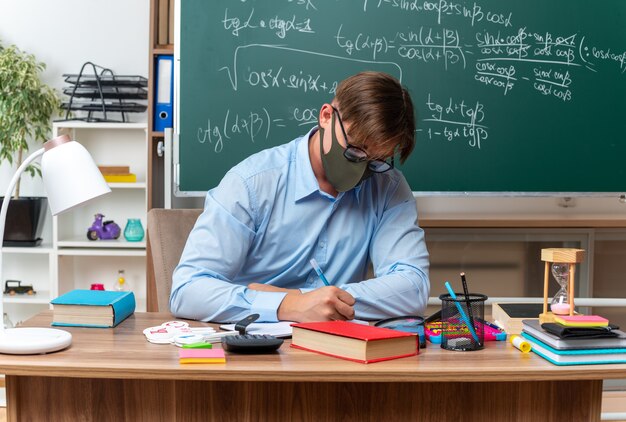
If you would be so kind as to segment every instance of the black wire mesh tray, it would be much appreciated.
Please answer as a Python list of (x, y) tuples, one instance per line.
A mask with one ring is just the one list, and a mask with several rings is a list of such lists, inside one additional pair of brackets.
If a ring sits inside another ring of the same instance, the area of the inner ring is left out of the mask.
[[(102, 87), (102, 97), (108, 99), (148, 99), (148, 91), (142, 88), (132, 87)], [(62, 92), (68, 96), (72, 96), (79, 98), (100, 98), (100, 91), (95, 87), (65, 87)]]
[[(131, 102), (119, 103), (109, 102), (105, 102), (104, 106), (107, 112), (143, 112), (147, 109), (147, 105)], [(103, 107), (102, 102), (72, 102), (71, 107), (69, 102), (64, 102), (61, 107), (66, 110), (79, 111), (86, 111), (99, 112), (103, 111)]]
[(69, 84), (83, 86), (98, 86), (98, 78), (101, 86), (115, 86), (138, 87), (148, 87), (148, 80), (144, 77), (136, 75), (117, 75), (103, 74), (99, 75), (77, 74), (64, 74), (63, 77), (65, 77), (64, 81)]

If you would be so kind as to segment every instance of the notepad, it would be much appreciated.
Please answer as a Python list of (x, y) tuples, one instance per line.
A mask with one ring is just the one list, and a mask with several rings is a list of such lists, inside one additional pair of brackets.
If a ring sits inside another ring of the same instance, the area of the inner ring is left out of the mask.
[(200, 363), (224, 363), (226, 362), (224, 350), (222, 349), (179, 349), (179, 363), (183, 364)]
[(601, 327), (608, 326), (609, 321), (602, 317), (595, 315), (580, 315), (566, 316), (560, 315), (555, 317), (555, 322), (556, 322), (565, 326), (574, 327)]

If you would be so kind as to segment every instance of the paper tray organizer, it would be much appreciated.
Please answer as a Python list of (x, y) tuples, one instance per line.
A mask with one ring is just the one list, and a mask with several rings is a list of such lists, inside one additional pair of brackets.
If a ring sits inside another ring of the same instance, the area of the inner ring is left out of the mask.
[[(108, 113), (121, 113), (121, 122), (127, 122), (126, 113), (138, 113), (143, 112), (147, 109), (147, 105), (132, 100), (146, 100), (148, 96), (146, 89), (148, 82), (145, 77), (134, 75), (115, 75), (112, 70), (97, 65), (86, 61), (78, 74), (64, 74), (64, 81), (70, 85), (63, 89), (63, 93), (69, 97), (69, 101), (64, 101), (61, 106), (66, 112), (64, 120), (84, 120), (90, 122), (98, 121), (107, 122), (120, 122), (110, 117)], [(72, 111), (87, 112), (86, 116), (78, 118), (69, 116)], [(103, 113), (97, 117), (94, 113)]]

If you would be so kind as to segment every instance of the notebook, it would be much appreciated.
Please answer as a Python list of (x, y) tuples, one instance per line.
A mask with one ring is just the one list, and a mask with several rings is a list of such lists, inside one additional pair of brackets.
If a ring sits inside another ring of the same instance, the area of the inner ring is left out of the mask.
[(559, 366), (576, 365), (606, 364), (617, 363), (626, 363), (626, 348), (610, 349), (589, 349), (567, 350), (557, 350), (549, 346), (537, 339), (527, 333), (520, 334), (532, 345), (532, 351), (552, 363)]
[(559, 350), (578, 349), (592, 349), (615, 348), (626, 348), (626, 332), (619, 330), (612, 330), (618, 333), (618, 337), (612, 338), (571, 339), (563, 339), (542, 329), (538, 320), (523, 320), (523, 332), (526, 332), (549, 346)]

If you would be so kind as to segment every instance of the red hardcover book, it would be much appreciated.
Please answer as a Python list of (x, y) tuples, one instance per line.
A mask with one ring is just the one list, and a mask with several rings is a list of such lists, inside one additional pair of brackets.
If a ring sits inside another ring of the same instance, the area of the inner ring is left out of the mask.
[(342, 321), (329, 321), (327, 322), (320, 322), (298, 323), (293, 325), (292, 340), (291, 346), (297, 348), (322, 354), (363, 363), (369, 363), (417, 355), (419, 351), (419, 338), (414, 334), (383, 328)]

